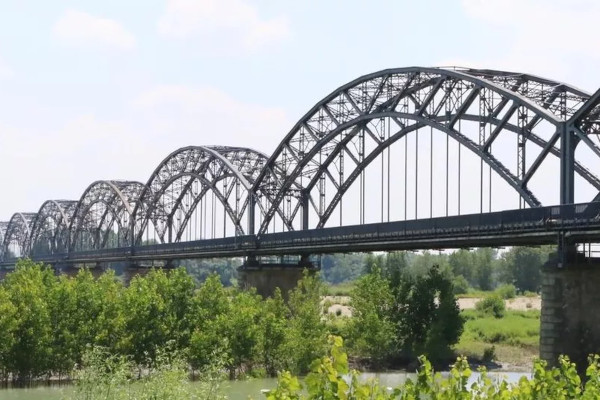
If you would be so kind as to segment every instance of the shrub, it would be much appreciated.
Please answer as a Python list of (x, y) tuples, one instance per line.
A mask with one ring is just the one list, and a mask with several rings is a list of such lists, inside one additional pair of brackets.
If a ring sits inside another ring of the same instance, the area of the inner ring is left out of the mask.
[(598, 399), (600, 395), (600, 356), (590, 356), (584, 385), (577, 373), (575, 364), (566, 357), (560, 356), (558, 368), (549, 369), (545, 361), (535, 360), (531, 379), (524, 377), (515, 383), (509, 383), (504, 380), (491, 379), (484, 366), (479, 368), (480, 376), (469, 383), (472, 373), (466, 358), (459, 357), (448, 374), (443, 376), (438, 372), (434, 372), (432, 365), (425, 357), (418, 357), (421, 364), (415, 380), (409, 378), (395, 389), (386, 388), (374, 380), (364, 382), (356, 371), (349, 371), (347, 357), (342, 348), (341, 338), (335, 338), (329, 356), (313, 361), (310, 373), (303, 382), (296, 377), (285, 371), (279, 375), (277, 388), (266, 393), (266, 400), (301, 400), (324, 399), (382, 400), (403, 399), (470, 399), (475, 400), (508, 399)]
[(511, 299), (516, 297), (516, 288), (514, 285), (510, 284), (506, 284), (499, 287), (495, 290), (495, 293), (499, 295), (501, 298), (506, 299)]
[(485, 362), (491, 362), (495, 360), (496, 359), (495, 346), (491, 346), (489, 347), (485, 347), (483, 353), (482, 360)]
[(501, 297), (496, 294), (492, 294), (477, 302), (476, 305), (476, 310), (483, 314), (492, 315), (496, 318), (501, 318), (504, 316), (506, 309), (504, 301)]
[(469, 285), (468, 281), (461, 275), (459, 275), (453, 278), (452, 284), (453, 288), (453, 292), (455, 295), (467, 293), (469, 289)]

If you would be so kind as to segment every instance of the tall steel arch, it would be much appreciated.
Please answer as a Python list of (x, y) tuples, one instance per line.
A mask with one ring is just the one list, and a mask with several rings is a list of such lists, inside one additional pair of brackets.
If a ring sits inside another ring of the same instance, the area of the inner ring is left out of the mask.
[(129, 232), (131, 216), (144, 187), (141, 182), (129, 181), (104, 180), (95, 182), (88, 187), (77, 204), (72, 215), (69, 230), (70, 234), (69, 251), (100, 249), (107, 247), (123, 247), (131, 245), (129, 240), (131, 236)]
[[(382, 71), (362, 77), (339, 88), (317, 104), (294, 126), (270, 158), (254, 186), (254, 191), (275, 193), (260, 229), (261, 234), (266, 231), (277, 210), (284, 209), (284, 224), (290, 228), (300, 217), (304, 220), (299, 225), (305, 228), (323, 226), (345, 191), (375, 157), (391, 144), (408, 133), (427, 127), (432, 127), (450, 137), (475, 154), (520, 195), (525, 204), (538, 207), (541, 203), (527, 185), (549, 153), (562, 159), (561, 153), (554, 145), (561, 136), (561, 126), (586, 99), (584, 92), (540, 78), (496, 71), (456, 70), (412, 67)], [(517, 166), (511, 170), (498, 159), (492, 145), (501, 132), (512, 132), (519, 142)], [(582, 165), (573, 162), (573, 169), (594, 187), (600, 190), (600, 180)], [(541, 151), (534, 162), (526, 162), (526, 148), (530, 143), (539, 147)], [(316, 212), (319, 221), (309, 225), (305, 218), (309, 206)], [(461, 128), (466, 124), (476, 127), (478, 135), (466, 136)], [(327, 186), (333, 186), (335, 194), (329, 196), (324, 192)], [(350, 174), (344, 175), (344, 162), (351, 165)], [(552, 133), (551, 137), (540, 132), (549, 127)], [(544, 84), (550, 89), (543, 91)]]
[[(212, 194), (223, 207), (235, 230), (234, 234), (244, 234), (249, 204), (254, 203), (251, 189), (254, 181), (266, 163), (267, 156), (255, 150), (237, 147), (217, 146), (189, 146), (177, 150), (165, 158), (154, 171), (146, 185), (134, 212), (134, 218), (132, 222), (132, 229), (135, 233), (134, 243), (140, 243), (147, 227), (151, 224), (160, 242), (175, 242), (181, 240), (184, 231), (197, 207), (206, 200), (208, 194)], [(200, 222), (207, 224), (206, 220)]]

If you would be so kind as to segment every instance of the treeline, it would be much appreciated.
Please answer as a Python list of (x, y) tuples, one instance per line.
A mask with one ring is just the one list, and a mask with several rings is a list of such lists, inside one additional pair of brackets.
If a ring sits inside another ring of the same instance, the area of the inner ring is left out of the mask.
[(211, 275), (199, 286), (183, 268), (168, 271), (152, 270), (145, 276), (136, 276), (126, 288), (110, 271), (95, 279), (89, 271), (81, 269), (75, 277), (56, 276), (51, 269), (27, 260), (20, 262), (0, 285), (0, 372), (4, 380), (25, 381), (53, 376), (69, 376), (80, 364), (88, 347), (102, 347), (112, 354), (125, 356), (141, 369), (152, 366), (156, 359), (158, 349), (167, 347), (184, 355), (191, 368), (198, 371), (211, 364), (221, 364), (232, 377), (251, 372), (274, 375), (278, 370), (287, 369), (300, 373), (307, 370), (310, 362), (325, 353), (327, 332), (320, 305), (323, 286), (318, 277), (306, 276), (285, 302), (279, 292), (265, 301), (253, 292), (224, 287), (217, 275)]
[(53, 269), (22, 259), (0, 284), (0, 379), (24, 381), (49, 377), (67, 377), (82, 366), (84, 355), (91, 348), (101, 348), (109, 354), (125, 357), (142, 371), (152, 367), (159, 356), (158, 349), (168, 349), (183, 356), (192, 371), (201, 371), (218, 364), (233, 378), (243, 375), (274, 376), (283, 369), (302, 374), (308, 370), (311, 362), (325, 354), (328, 334), (343, 335), (348, 341), (353, 356), (377, 365), (413, 360), (422, 353), (436, 360), (451, 356), (451, 346), (456, 343), (462, 330), (462, 321), (452, 291), (452, 282), (435, 266), (426, 275), (414, 278), (400, 271), (377, 267), (358, 281), (352, 300), (355, 318), (337, 318), (328, 314), (323, 302), (325, 287), (319, 275), (306, 274), (285, 300), (278, 290), (273, 297), (264, 299), (254, 292), (224, 286), (218, 275), (212, 274), (200, 285), (182, 268), (167, 271), (151, 270), (146, 276), (136, 276), (127, 287), (110, 270), (96, 279), (84, 268), (73, 277), (55, 275)]
[(336, 254), (323, 256), (321, 264), (323, 278), (329, 283), (336, 284), (355, 280), (367, 273), (371, 270), (373, 265), (384, 265), (402, 270), (413, 276), (424, 276), (433, 265), (438, 265), (441, 271), (447, 276), (453, 279), (456, 293), (464, 293), (471, 289), (482, 290), (491, 290), (503, 284), (512, 284), (521, 292), (531, 291), (535, 292), (539, 291), (541, 280), (541, 268), (556, 249), (552, 246), (543, 246), (539, 247), (513, 247), (504, 251), (500, 251), (490, 248), (480, 248), (472, 250), (460, 249), (451, 253), (437, 253), (429, 251), (419, 252), (398, 252), (375, 254)]

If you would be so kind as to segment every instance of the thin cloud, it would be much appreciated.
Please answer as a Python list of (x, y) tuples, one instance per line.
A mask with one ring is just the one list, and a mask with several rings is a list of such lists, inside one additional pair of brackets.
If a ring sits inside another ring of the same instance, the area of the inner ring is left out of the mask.
[(164, 15), (158, 21), (158, 32), (165, 37), (181, 39), (193, 37), (203, 40), (206, 47), (222, 51), (226, 49), (252, 51), (284, 40), (289, 36), (290, 32), (288, 20), (283, 16), (267, 19), (261, 17), (257, 8), (242, 0), (167, 0), (166, 10)]
[(143, 92), (134, 103), (134, 108), (141, 114), (139, 119), (145, 121), (157, 137), (168, 137), (173, 144), (184, 145), (192, 144), (245, 146), (268, 153), (277, 145), (291, 126), (282, 108), (264, 106), (243, 102), (216, 88), (196, 88), (179, 85), (160, 85)]
[(487, 59), (472, 60), (471, 64), (484, 65), (490, 68), (507, 69), (530, 72), (548, 77), (594, 88), (596, 82), (581, 82), (583, 78), (579, 72), (581, 67), (597, 66), (600, 61), (600, 41), (587, 39), (596, 37), (597, 17), (600, 13), (600, 3), (594, 0), (575, 0), (569, 3), (557, 0), (462, 0), (461, 4), (466, 15), (474, 20), (484, 22), (490, 27), (499, 29), (500, 39), (488, 45), (497, 49), (494, 56)]
[(94, 16), (81, 11), (71, 10), (67, 10), (56, 23), (53, 28), (53, 32), (55, 37), (65, 44), (78, 47), (94, 45), (121, 50), (128, 50), (134, 47), (136, 43), (135, 37), (118, 22), (111, 19)]

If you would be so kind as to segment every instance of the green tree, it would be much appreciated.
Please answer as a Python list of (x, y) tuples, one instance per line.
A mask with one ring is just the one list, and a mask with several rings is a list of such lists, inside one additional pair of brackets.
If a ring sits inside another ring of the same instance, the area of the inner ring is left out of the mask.
[(395, 303), (391, 318), (396, 322), (398, 344), (403, 353), (412, 358), (424, 354), (437, 362), (448, 358), (451, 352), (451, 346), (458, 342), (463, 328), (463, 322), (453, 291), (450, 279), (442, 274), (436, 266), (429, 270), (426, 276), (413, 278), (408, 276), (392, 289), (395, 296)]
[(52, 270), (29, 260), (18, 260), (15, 271), (7, 275), (3, 283), (6, 293), (16, 312), (16, 325), (14, 331), (14, 340), (6, 356), (6, 366), (12, 373), (14, 378), (21, 381), (34, 379), (50, 372), (52, 353), (52, 327), (48, 303), (49, 293), (56, 280)]
[(448, 260), (449, 264), (454, 276), (463, 276), (469, 283), (473, 287), (477, 286), (475, 260), (472, 253), (468, 250), (464, 249), (460, 249), (449, 254)]
[(490, 248), (478, 248), (474, 253), (476, 272), (476, 277), (477, 287), (482, 290), (488, 291), (493, 289), (494, 285), (493, 278), (493, 261), (495, 258), (494, 250)]
[(228, 362), (226, 364), (230, 373), (230, 378), (235, 378), (237, 369), (241, 367), (246, 367), (246, 370), (251, 371), (254, 362), (258, 357), (260, 329), (260, 307), (261, 297), (253, 291), (238, 291), (230, 299), (231, 304), (226, 314), (221, 315), (220, 320), (220, 332), (226, 339), (226, 354)]
[(123, 305), (125, 312), (125, 346), (135, 362), (140, 365), (154, 362), (157, 348), (171, 342), (180, 347), (187, 347), (191, 333), (192, 322), (188, 317), (192, 303), (194, 285), (191, 277), (182, 270), (174, 270), (168, 274), (161, 270), (152, 270), (144, 277), (137, 276), (132, 280), (123, 297)]
[(227, 348), (227, 343), (221, 332), (223, 319), (230, 311), (229, 292), (223, 285), (217, 274), (211, 274), (196, 292), (194, 297), (193, 320), (195, 323), (195, 328), (191, 336), (189, 357), (191, 365), (193, 369), (201, 369), (211, 364), (214, 360), (223, 358)]
[(286, 351), (290, 358), (290, 369), (299, 372), (306, 372), (314, 359), (322, 356), (326, 350), (326, 327), (321, 317), (321, 298), (324, 294), (324, 286), (318, 274), (311, 274), (305, 270), (303, 279), (299, 281), (297, 286), (289, 295), (290, 318), (288, 324), (287, 346)]
[(16, 339), (15, 335), (18, 324), (17, 308), (15, 306), (11, 301), (10, 296), (6, 289), (0, 285), (0, 379), (7, 380), (10, 366), (10, 352)]
[(286, 364), (287, 355), (285, 350), (287, 325), (290, 312), (283, 298), (280, 290), (277, 287), (272, 297), (265, 300), (262, 306), (259, 326), (261, 327), (260, 347), (261, 361), (266, 371), (269, 376), (276, 376), (277, 372), (283, 369)]
[(375, 270), (359, 279), (351, 295), (352, 301), (353, 317), (350, 322), (349, 332), (350, 346), (355, 350), (356, 354), (362, 357), (370, 357), (375, 365), (379, 366), (385, 362), (393, 352), (395, 327), (390, 317), (393, 311), (394, 299), (390, 286), (390, 281), (382, 276), (381, 271)]
[[(110, 270), (101, 275), (94, 283), (93, 289), (94, 293), (93, 297), (97, 313), (94, 323), (94, 336), (91, 343), (110, 350), (114, 353), (123, 352), (126, 346), (125, 331), (124, 333), (126, 323), (125, 316), (129, 310), (124, 309), (124, 298), (125, 290), (122, 283), (115, 276), (114, 271)], [(76, 292), (86, 291), (86, 285), (76, 285)]]
[(334, 254), (322, 256), (321, 263), (321, 271), (322, 277), (326, 282), (334, 284), (355, 280), (364, 274), (365, 264), (365, 254), (361, 253), (351, 254)]
[(548, 259), (548, 256), (553, 249), (552, 247), (547, 246), (539, 248), (521, 247), (513, 247), (503, 255), (500, 262), (501, 268), (501, 278), (504, 282), (514, 284), (519, 291), (531, 291), (535, 292), (539, 291), (541, 280), (541, 268)]

